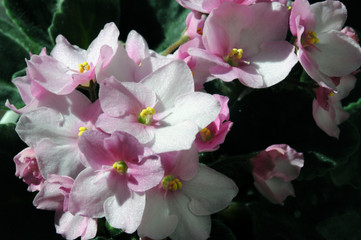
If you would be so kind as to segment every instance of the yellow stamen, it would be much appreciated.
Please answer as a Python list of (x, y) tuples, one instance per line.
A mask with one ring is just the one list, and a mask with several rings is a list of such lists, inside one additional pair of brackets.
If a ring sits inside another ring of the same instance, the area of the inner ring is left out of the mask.
[(203, 35), (203, 30), (199, 27), (198, 27), (196, 32), (200, 35)]
[(235, 56), (238, 60), (242, 58), (243, 53), (243, 49), (239, 49), (233, 48), (229, 54), (230, 59), (231, 58)]
[(123, 161), (119, 161), (115, 162), (112, 166), (114, 170), (115, 169), (119, 174), (123, 174), (127, 172), (128, 167), (126, 163)]
[(83, 133), (84, 131), (89, 130), (85, 127), (80, 127), (79, 130), (78, 136), (80, 137)]
[(213, 136), (212, 135), (211, 131), (206, 127), (207, 128), (203, 128), (199, 133), (200, 133), (201, 140), (204, 142), (206, 142), (212, 139)]
[(331, 92), (327, 95), (330, 97), (331, 97), (336, 93), (332, 92)]
[(90, 65), (86, 62), (83, 63), (78, 65), (79, 71), (80, 73), (84, 73), (82, 72), (86, 71), (90, 70)]
[(143, 109), (139, 115), (138, 120), (139, 122), (146, 125), (150, 125), (151, 124), (153, 120), (153, 116), (155, 113), (155, 109), (150, 107), (145, 108), (147, 109)]
[(316, 33), (310, 30), (307, 34), (306, 37), (302, 38), (301, 42), (304, 47), (310, 46), (318, 43), (319, 41), (319, 40)]
[(182, 188), (182, 184), (180, 180), (172, 175), (168, 175), (164, 177), (162, 181), (162, 186), (164, 190), (168, 190), (177, 191), (177, 190)]

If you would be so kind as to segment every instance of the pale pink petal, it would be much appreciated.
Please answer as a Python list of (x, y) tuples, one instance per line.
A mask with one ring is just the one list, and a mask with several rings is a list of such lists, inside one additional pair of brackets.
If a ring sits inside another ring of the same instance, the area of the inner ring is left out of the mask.
[(124, 232), (128, 233), (132, 233), (136, 231), (141, 221), (145, 205), (145, 194), (141, 194), (134, 192), (129, 191), (129, 189), (122, 185), (118, 185), (118, 194), (109, 198), (104, 202), (104, 206), (105, 216), (107, 220), (111, 226), (117, 228), (121, 228)]
[(214, 96), (212, 95), (200, 92), (195, 92), (177, 98), (174, 104), (174, 107), (169, 115), (162, 120), (165, 122), (171, 124), (177, 124), (188, 120), (192, 121), (198, 125), (201, 130), (210, 123), (215, 120), (221, 109), (220, 104)]
[(72, 77), (72, 73), (66, 65), (52, 57), (48, 56), (41, 56), (33, 55), (29, 61), (27, 61), (27, 67), (28, 75), (36, 82), (44, 88), (51, 92), (62, 95), (71, 93), (75, 89), (78, 84), (83, 83), (75, 81)]
[(339, 124), (348, 119), (349, 115), (346, 111), (342, 108), (341, 103), (337, 103), (337, 105), (331, 108), (327, 111), (318, 105), (317, 100), (313, 100), (313, 118), (314, 118), (317, 125), (319, 127), (326, 133), (330, 136), (337, 138), (338, 138), (340, 133), (340, 129), (338, 127)]
[(164, 198), (163, 192), (158, 190), (157, 188), (153, 188), (146, 193), (146, 204), (143, 215), (142, 221), (136, 233), (141, 237), (145, 237), (146, 236), (153, 239), (162, 239), (167, 237), (174, 232), (178, 222), (177, 214), (170, 214), (166, 198)]
[(240, 5), (233, 2), (224, 2), (220, 7), (213, 10), (207, 18), (204, 26), (202, 39), (206, 49), (216, 55), (223, 57), (228, 55), (231, 49), (238, 46), (236, 45), (240, 39), (242, 29), (248, 28), (254, 19), (254, 16), (251, 9), (247, 6)]
[(202, 2), (205, 0), (176, 0), (179, 4), (185, 8), (201, 12), (202, 12), (206, 11), (202, 8)]
[(109, 171), (95, 171), (91, 168), (87, 168), (79, 174), (75, 180), (70, 194), (68, 210), (75, 215), (81, 215), (90, 217), (95, 218), (100, 218), (105, 216), (104, 211), (103, 204), (106, 199), (114, 195), (113, 185), (109, 185), (109, 176), (112, 173)]
[[(290, 16), (290, 29), (292, 33), (295, 36), (300, 36), (298, 37), (302, 36), (298, 34), (298, 25), (300, 25), (304, 27), (305, 28), (305, 32), (309, 32), (307, 31), (312, 30), (314, 31), (316, 24), (316, 18), (314, 14), (308, 1), (306, 0), (295, 0), (292, 6), (292, 8)], [(296, 18), (300, 18), (299, 19), (297, 24)]]
[(83, 240), (94, 238), (96, 234), (97, 230), (97, 220), (81, 216), (75, 216), (68, 212), (63, 212), (62, 209), (58, 209), (55, 214), (55, 224), (56, 232), (62, 236), (67, 239), (75, 239), (79, 237)]
[(149, 56), (149, 48), (147, 43), (143, 37), (138, 33), (134, 30), (133, 30), (131, 31), (130, 31), (127, 37), (126, 44), (126, 50), (129, 56), (134, 62), (135, 64), (139, 65), (142, 61), (145, 58)]
[(144, 144), (148, 143), (152, 141), (154, 137), (154, 127), (145, 125), (138, 122), (135, 116), (132, 115), (127, 117), (122, 118), (117, 118), (111, 117), (106, 114), (101, 114), (96, 122), (96, 126), (106, 132), (110, 134), (116, 131), (121, 131), (126, 132), (136, 137), (140, 143)]
[(265, 43), (260, 46), (260, 50), (258, 54), (249, 60), (255, 67), (257, 71), (263, 78), (263, 83), (262, 87), (269, 87), (274, 85), (286, 78), (293, 67), (299, 60), (294, 52), (294, 47), (286, 41), (279, 41), (277, 42), (269, 42)]
[(135, 74), (134, 81), (137, 82), (141, 81), (144, 78), (158, 69), (166, 65), (175, 60), (174, 58), (170, 58), (162, 56), (163, 57), (155, 57), (151, 55), (151, 56), (148, 57), (142, 60), (141, 64), (137, 68)]
[[(113, 49), (113, 53), (115, 52), (118, 46), (118, 41), (119, 31), (115, 23), (111, 22), (106, 24), (105, 25), (103, 29), (102, 29), (98, 35), (92, 42), (89, 46), (86, 52), (86, 60), (96, 65), (100, 54), (100, 50), (105, 44)], [(80, 62), (78, 63), (82, 63), (84, 62)]]
[(238, 188), (232, 180), (226, 176), (204, 165), (200, 165), (198, 169), (198, 173), (189, 181), (184, 181), (183, 183), (182, 192), (190, 198), (189, 208), (193, 214), (200, 215), (209, 215), (220, 211), (228, 206), (228, 205), (237, 194), (238, 192)]
[(89, 164), (93, 169), (97, 170), (101, 169), (103, 165), (112, 165), (114, 162), (113, 156), (105, 148), (103, 142), (105, 138), (109, 136), (109, 135), (99, 131), (88, 130), (83, 132), (79, 139), (78, 143), (79, 149), (86, 155), (86, 159)]
[(190, 148), (194, 140), (196, 135), (199, 130), (198, 126), (194, 122), (190, 121), (184, 121), (177, 124), (159, 128), (154, 129), (153, 134), (154, 132), (154, 140), (148, 144), (149, 146), (154, 152), (159, 153), (172, 151), (176, 151)]
[(51, 58), (52, 57), (63, 64), (67, 67), (73, 70), (78, 70), (78, 65), (84, 62), (85, 61), (87, 61), (87, 57), (86, 50), (82, 49), (77, 46), (73, 45), (70, 44), (64, 36), (60, 35), (58, 35), (56, 39), (56, 44), (50, 54)]
[(46, 181), (44, 183), (42, 188), (39, 192), (34, 199), (33, 203), (36, 207), (40, 209), (53, 210), (57, 209), (59, 205), (63, 209), (63, 203), (65, 199), (69, 193), (74, 181), (72, 178), (64, 176), (49, 174)]
[(346, 8), (342, 2), (338, 1), (324, 1), (320, 2), (317, 2), (311, 5), (311, 9), (316, 19), (316, 26), (314, 30), (316, 33), (320, 33), (327, 32), (332, 30), (336, 30), (340, 31), (344, 25), (346, 21), (347, 17), (347, 12)]
[(180, 60), (175, 60), (160, 68), (149, 75), (140, 82), (150, 89), (154, 91), (161, 103), (161, 110), (166, 109), (173, 107), (175, 101), (179, 96), (190, 93), (194, 92), (194, 82), (192, 74), (189, 68), (185, 62)]
[(143, 157), (139, 163), (135, 163), (127, 162), (128, 168), (127, 175), (129, 176), (128, 181), (128, 186), (132, 191), (139, 192), (143, 192), (148, 190), (158, 185), (161, 181), (164, 175), (164, 171), (161, 165), (160, 157), (156, 155), (152, 155), (150, 156)]
[(254, 176), (256, 180), (254, 184), (258, 191), (264, 196), (271, 202), (275, 204), (279, 204), (283, 205), (283, 202), (289, 195), (294, 196), (294, 189), (291, 183), (292, 182), (286, 182), (279, 178), (274, 177), (266, 181), (264, 181), (257, 179), (257, 176)]
[(188, 204), (190, 199), (185, 195), (181, 193), (177, 194), (173, 194), (167, 199), (169, 204), (170, 214), (175, 214), (178, 218), (178, 222), (177, 226), (175, 230), (169, 237), (172, 239), (207, 239), (209, 236), (211, 228), (211, 219), (209, 215), (203, 216), (199, 216), (192, 213), (189, 209)]
[(358, 44), (345, 34), (341, 32), (337, 31), (330, 31), (319, 36), (319, 41), (316, 45), (319, 50), (308, 51), (308, 54), (314, 59), (317, 64), (320, 71), (325, 74), (329, 76), (342, 76), (347, 75), (356, 70), (361, 64), (361, 48)]
[[(117, 49), (117, 50), (114, 54), (111, 61), (104, 67), (99, 67), (96, 71), (97, 81), (100, 85), (103, 81), (103, 80), (112, 76), (116, 79), (121, 82), (130, 81), (134, 81), (134, 75), (137, 67), (138, 67), (128, 55), (126, 51), (123, 46), (119, 42)], [(101, 50), (101, 54), (102, 54), (102, 50), (106, 50), (102, 48)]]
[(84, 169), (85, 156), (84, 156), (77, 147), (76, 143), (72, 144), (61, 143), (61, 144), (51, 141), (51, 139), (45, 138), (37, 144), (34, 148), (34, 150), (37, 154), (38, 163), (40, 172), (43, 176), (47, 176), (49, 174), (55, 174), (67, 176), (74, 178), (78, 175), (78, 173)]
[(156, 97), (155, 93), (150, 90), (145, 86), (139, 83), (127, 82), (122, 83), (117, 80), (113, 77), (105, 79), (100, 86), (99, 97), (101, 106), (104, 112), (111, 116), (116, 117), (120, 117), (129, 114), (138, 115), (145, 108), (150, 107), (154, 107), (156, 101)]
[(166, 167), (166, 171), (168, 171), (172, 174), (179, 177), (182, 181), (187, 181), (192, 179), (197, 174), (199, 165), (198, 156), (198, 152), (196, 146), (195, 147), (194, 143), (190, 149), (174, 152), (170, 159), (167, 159), (168, 163), (168, 170)]

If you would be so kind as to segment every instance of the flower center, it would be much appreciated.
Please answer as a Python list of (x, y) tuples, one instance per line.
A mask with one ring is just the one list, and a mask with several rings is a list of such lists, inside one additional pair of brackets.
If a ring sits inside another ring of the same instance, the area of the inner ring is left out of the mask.
[(139, 113), (138, 122), (139, 122), (146, 125), (150, 125), (151, 124), (153, 120), (153, 116), (155, 113), (155, 109), (150, 107), (146, 107), (148, 108), (142, 110), (140, 114)]
[(162, 181), (162, 186), (164, 190), (168, 190), (177, 191), (177, 190), (182, 188), (182, 184), (180, 180), (172, 175), (168, 175), (164, 177)]
[(79, 72), (82, 73), (85, 71), (91, 70), (90, 69), (90, 64), (89, 66), (88, 62), (83, 62), (83, 63), (78, 65)]
[(89, 130), (85, 127), (80, 127), (79, 130), (78, 136), (80, 137), (83, 133), (84, 131)]
[(118, 161), (114, 163), (112, 167), (120, 174), (122, 174), (126, 173), (128, 168), (127, 164), (123, 161)]
[(233, 48), (230, 52), (224, 59), (224, 60), (232, 66), (238, 66), (241, 59), (243, 55), (243, 49), (241, 49)]
[(316, 33), (310, 30), (305, 37), (302, 38), (301, 43), (303, 46), (304, 47), (310, 46), (318, 43), (319, 41), (319, 40)]
[(206, 127), (204, 128), (199, 132), (200, 134), (201, 140), (204, 142), (206, 142), (212, 139), (213, 136), (212, 135), (211, 131)]

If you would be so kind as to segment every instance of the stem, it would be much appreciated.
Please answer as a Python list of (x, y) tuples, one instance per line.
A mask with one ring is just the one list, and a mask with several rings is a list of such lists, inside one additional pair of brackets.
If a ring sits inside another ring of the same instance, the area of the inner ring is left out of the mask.
[(186, 30), (187, 29), (185, 29), (182, 34), (180, 38), (166, 49), (161, 53), (163, 54), (161, 55), (166, 56), (171, 53), (181, 45), (189, 40), (189, 36), (185, 35), (184, 34)]

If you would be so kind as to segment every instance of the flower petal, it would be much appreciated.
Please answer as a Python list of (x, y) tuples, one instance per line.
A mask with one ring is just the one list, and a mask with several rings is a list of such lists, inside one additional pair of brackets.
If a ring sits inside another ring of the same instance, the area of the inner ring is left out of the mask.
[(162, 239), (168, 237), (172, 233), (173, 233), (178, 223), (178, 219), (176, 215), (170, 214), (166, 198), (164, 198), (164, 194), (156, 188), (153, 188), (146, 193), (146, 204), (143, 215), (142, 221), (139, 227), (137, 232), (140, 237), (144, 237), (146, 236), (153, 239)]
[(320, 71), (329, 76), (336, 77), (347, 75), (359, 68), (361, 64), (361, 48), (354, 40), (343, 33), (338, 31), (330, 31), (319, 36), (319, 43), (316, 44), (316, 46), (319, 50), (308, 51), (308, 54), (314, 59), (317, 64)]
[(294, 52), (294, 47), (286, 41), (279, 41), (277, 42), (268, 42), (261, 45), (259, 53), (257, 55), (250, 59), (250, 61), (255, 67), (258, 73), (262, 76), (263, 80), (263, 87), (269, 87), (274, 85), (286, 78), (289, 73), (293, 67), (299, 60)]
[(238, 193), (238, 189), (234, 182), (229, 178), (222, 174), (210, 168), (203, 165), (200, 165), (197, 173), (194, 178), (189, 181), (184, 181), (183, 184), (182, 190), (191, 200), (189, 204), (189, 208), (194, 214), (199, 215), (209, 215), (219, 211), (227, 207), (228, 205), (237, 194)]
[(121, 228), (124, 232), (128, 233), (132, 233), (136, 231), (141, 221), (145, 205), (145, 195), (134, 192), (129, 191), (125, 184), (124, 184), (118, 186), (118, 195), (108, 198), (104, 203), (105, 216), (107, 220), (111, 226), (117, 228)]
[(175, 60), (164, 66), (158, 69), (149, 75), (140, 82), (150, 89), (155, 92), (159, 100), (160, 100), (162, 109), (158, 109), (161, 111), (173, 107), (175, 99), (182, 95), (190, 93), (194, 91), (194, 82), (192, 74), (189, 68), (185, 62), (180, 60)]

